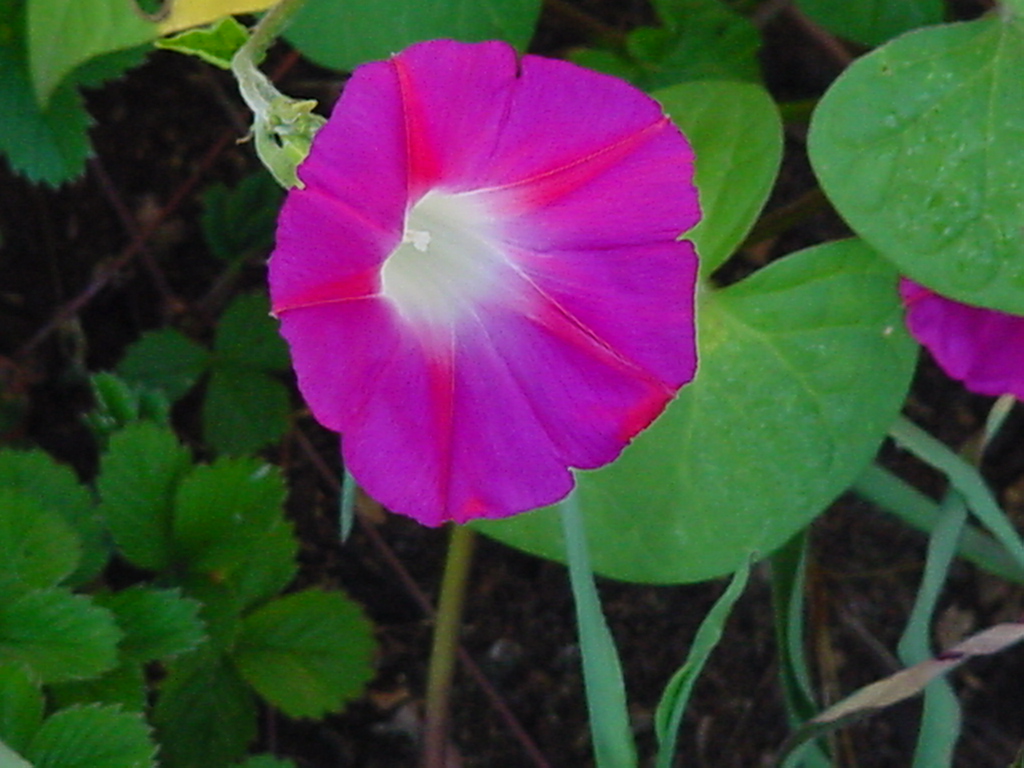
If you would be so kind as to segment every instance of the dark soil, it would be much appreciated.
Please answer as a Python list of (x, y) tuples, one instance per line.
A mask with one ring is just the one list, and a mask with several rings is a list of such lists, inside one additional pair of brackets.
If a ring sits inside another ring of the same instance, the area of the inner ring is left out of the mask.
[[(215, 182), (234, 182), (256, 167), (251, 145), (237, 143), (247, 119), (228, 76), (176, 54), (159, 52), (125, 78), (89, 95), (96, 155), (85, 178), (56, 191), (31, 186), (0, 165), (0, 393), (5, 443), (40, 445), (87, 476), (95, 470), (95, 447), (79, 416), (91, 406), (85, 373), (114, 367), (128, 344), (145, 330), (173, 323), (202, 336), (227, 293), (212, 291), (221, 271), (200, 237), (198, 194)], [(445, 534), (385, 513), (364, 499), (355, 535), (344, 547), (338, 543), (336, 489), (316, 464), (338, 467), (335, 437), (302, 418), (276, 456), (288, 472), (293, 493), (289, 508), (303, 543), (301, 582), (342, 587), (363, 604), (376, 626), (380, 648), (376, 677), (363, 699), (322, 722), (293, 722), (266, 712), (260, 746), (308, 768), (414, 766), (431, 625), (396, 563), (432, 601), (443, 565)], [(464, 767), (587, 766), (591, 760), (571, 600), (565, 569), (482, 539), (478, 545), (465, 618), (462, 646), (547, 762), (537, 761), (465, 666), (458, 672), (451, 737)], [(844, 496), (814, 523), (808, 587), (808, 647), (823, 699), (833, 700), (897, 668), (893, 650), (909, 611), (923, 563), (925, 538), (856, 498)], [(788, 732), (778, 679), (770, 592), (765, 570), (759, 570), (728, 624), (727, 632), (700, 681), (684, 727), (680, 765), (720, 768), (767, 766)], [(685, 656), (696, 626), (724, 586), (720, 583), (653, 588), (602, 581), (606, 612), (623, 656), (637, 738), (645, 755), (653, 753), (652, 717), (663, 685)], [(957, 765), (966, 768), (1005, 768), (1024, 740), (1024, 653), (1014, 651), (968, 665), (955, 679), (966, 709)], [(766, 23), (764, 59), (769, 86), (782, 99), (815, 98), (844, 66), (815, 33), (784, 12)], [(962, 563), (953, 572), (938, 625), (943, 645), (995, 622), (1021, 617), (1024, 592)], [(919, 705), (914, 702), (894, 708), (836, 736), (837, 765), (862, 768), (910, 765)], [(909, 413), (954, 446), (978, 429), (989, 401), (970, 396), (924, 361)], [(552, 55), (588, 37), (574, 12), (582, 12), (618, 30), (651, 17), (642, 3), (578, 0), (569, 12), (552, 3), (533, 47)], [(845, 232), (834, 214), (823, 212), (747, 251), (738, 270)], [(287, 68), (283, 90), (332, 102), (341, 81), (278, 50), (267, 70)], [(1019, 418), (992, 459), (993, 480), (1012, 512), (1023, 505)], [(796, 200), (814, 184), (803, 155), (803, 128), (789, 128), (787, 165), (769, 208), (777, 210)], [(930, 493), (941, 493), (940, 479), (888, 446), (886, 461)], [(256, 260), (229, 287), (230, 291), (262, 285), (263, 269)], [(188, 401), (174, 413), (184, 435), (196, 438), (196, 416)]]

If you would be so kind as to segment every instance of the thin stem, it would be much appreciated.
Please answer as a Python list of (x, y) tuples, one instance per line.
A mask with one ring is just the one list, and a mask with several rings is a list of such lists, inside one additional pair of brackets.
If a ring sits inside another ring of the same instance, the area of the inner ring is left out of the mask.
[(452, 526), (438, 609), (435, 617), (434, 636), (428, 675), (423, 749), (421, 759), (422, 768), (443, 768), (446, 764), (445, 757), (450, 697), (467, 583), (475, 540), (475, 532), (464, 526)]
[(249, 38), (236, 53), (232, 60), (232, 70), (238, 82), (240, 91), (246, 103), (255, 114), (264, 114), (276, 96), (281, 95), (265, 75), (257, 68), (257, 64), (262, 61), (270, 45), (283, 30), (287, 22), (296, 11), (304, 4), (305, 0), (282, 0), (268, 10), (252, 30)]

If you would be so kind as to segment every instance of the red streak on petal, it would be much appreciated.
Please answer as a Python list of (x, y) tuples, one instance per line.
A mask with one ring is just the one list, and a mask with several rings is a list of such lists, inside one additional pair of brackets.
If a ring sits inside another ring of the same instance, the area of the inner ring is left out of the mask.
[[(632, 376), (649, 384), (662, 398), (662, 403), (675, 396), (676, 388), (659, 379), (640, 365), (622, 355), (619, 351), (547, 293), (528, 276), (520, 272), (521, 276), (541, 299), (539, 304), (540, 310), (533, 313), (536, 321), (562, 340), (587, 351), (591, 354), (626, 371)], [(639, 409), (645, 411), (651, 406), (642, 404)]]
[(293, 310), (329, 304), (375, 298), (380, 295), (380, 274), (377, 269), (366, 272), (354, 274), (343, 280), (313, 285), (307, 290), (291, 297), (287, 304), (275, 304), (272, 308), (272, 315), (279, 318), (283, 313)]
[(399, 86), (403, 114), (405, 123), (406, 147), (408, 162), (408, 191), (410, 202), (414, 201), (427, 192), (441, 178), (441, 160), (437, 151), (431, 146), (426, 134), (425, 108), (413, 85), (409, 69), (400, 57), (393, 57), (390, 62), (395, 71)]
[(658, 121), (609, 145), (556, 168), (542, 172), (521, 180), (476, 191), (491, 191), (516, 190), (517, 200), (529, 207), (542, 207), (579, 188), (615, 164), (632, 154), (661, 131), (667, 129), (676, 130), (666, 116)]
[(429, 359), (427, 371), (429, 392), (429, 399), (433, 407), (434, 425), (439, 442), (438, 449), (440, 486), (438, 490), (438, 496), (446, 513), (446, 519), (451, 519), (451, 482), (454, 460), (453, 451), (454, 435), (455, 381), (453, 339), (447, 349), (441, 349)]

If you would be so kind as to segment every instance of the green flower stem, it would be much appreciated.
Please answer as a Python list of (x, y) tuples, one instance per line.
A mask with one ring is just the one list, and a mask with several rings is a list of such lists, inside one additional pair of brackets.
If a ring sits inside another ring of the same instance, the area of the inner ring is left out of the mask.
[(296, 11), (304, 4), (306, 0), (282, 0), (268, 10), (252, 30), (249, 40), (238, 50), (232, 60), (232, 70), (238, 82), (240, 91), (246, 103), (255, 114), (265, 113), (273, 100), (282, 95), (257, 66), (263, 60), (270, 45), (283, 30), (287, 22)]
[(287, 189), (302, 185), (296, 174), (296, 168), (308, 155), (313, 137), (325, 122), (324, 118), (312, 112), (317, 103), (312, 100), (296, 100), (282, 94), (258, 68), (271, 42), (280, 34), (287, 22), (306, 0), (282, 0), (267, 12), (253, 30), (249, 38), (232, 58), (231, 69), (237, 80), (241, 95), (254, 114), (252, 131), (258, 156), (278, 182)]
[(476, 534), (468, 527), (456, 525), (452, 527), (438, 608), (435, 618), (434, 635), (428, 674), (423, 748), (421, 758), (422, 768), (443, 768), (446, 764), (445, 753), (450, 696), (466, 589)]

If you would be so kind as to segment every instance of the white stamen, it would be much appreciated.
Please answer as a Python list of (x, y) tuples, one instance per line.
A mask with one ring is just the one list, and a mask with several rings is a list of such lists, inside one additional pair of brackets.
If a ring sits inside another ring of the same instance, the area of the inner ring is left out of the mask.
[(407, 215), (402, 241), (384, 262), (381, 275), (383, 295), (390, 299), (405, 318), (413, 322), (435, 327), (449, 326), (497, 287), (497, 277), (507, 259), (493, 234), (495, 229), (494, 218), (486, 206), (471, 196), (430, 192), (415, 204)]

